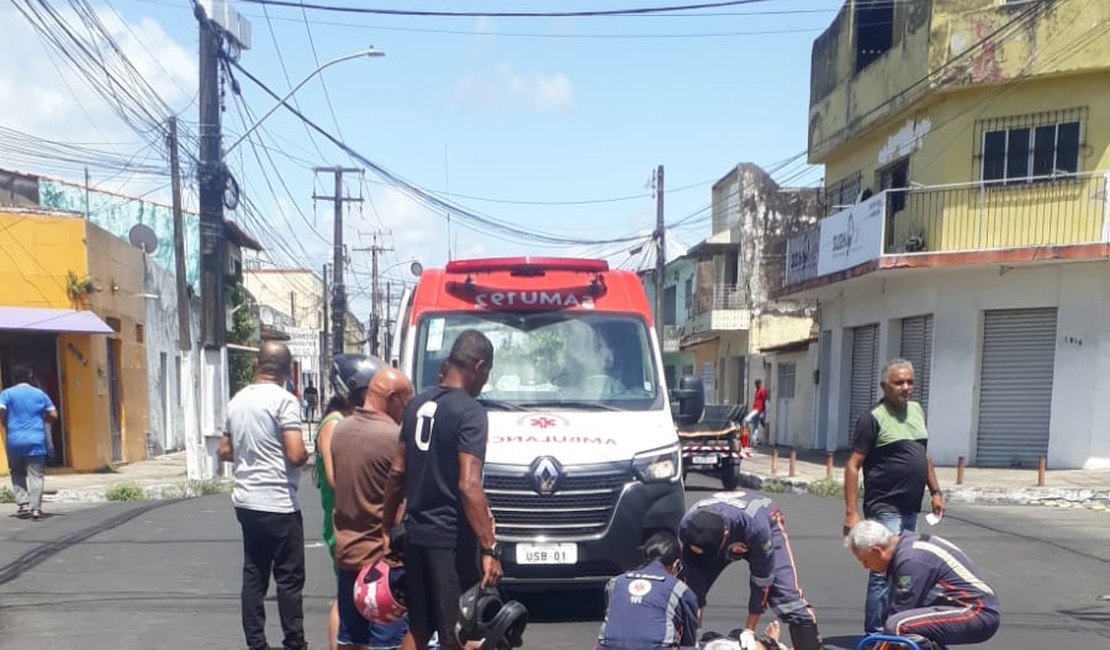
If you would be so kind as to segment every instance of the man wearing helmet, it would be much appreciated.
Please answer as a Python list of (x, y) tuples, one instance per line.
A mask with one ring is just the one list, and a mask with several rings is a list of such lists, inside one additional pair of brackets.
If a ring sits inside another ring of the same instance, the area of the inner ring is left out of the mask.
[(361, 569), (383, 558), (387, 549), (382, 518), (385, 488), (393, 458), (399, 443), (400, 421), (413, 395), (412, 384), (398, 369), (383, 365), (371, 381), (362, 406), (336, 426), (331, 445), (331, 451), (336, 493), (333, 518), (337, 543), (336, 558), (338, 569), (338, 599), (340, 618), (338, 645), (360, 648), (395, 648), (400, 646), (407, 628), (404, 620), (388, 626), (370, 624), (359, 612), (354, 599), (355, 581)]
[[(356, 354), (338, 354), (333, 359), (329, 375), (333, 396), (324, 410), (323, 416), (318, 426), (315, 444), (315, 478), (320, 494), (323, 513), (322, 537), (327, 545), (333, 563), (336, 556), (336, 541), (333, 523), (333, 512), (335, 497), (333, 463), (330, 449), (333, 432), (337, 424), (352, 413), (356, 407), (363, 404), (370, 381), (383, 364), (379, 359)], [(340, 623), (338, 605), (334, 600), (329, 610), (328, 634), (329, 648), (335, 648)]]

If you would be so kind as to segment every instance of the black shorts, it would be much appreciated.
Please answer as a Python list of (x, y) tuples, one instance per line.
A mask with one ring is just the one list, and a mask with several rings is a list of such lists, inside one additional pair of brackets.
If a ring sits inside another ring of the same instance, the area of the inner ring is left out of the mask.
[(472, 547), (469, 552), (454, 548), (425, 548), (409, 541), (405, 547), (405, 596), (411, 630), (417, 639), (426, 639), (438, 631), (441, 644), (447, 639), (455, 640), (455, 627), (459, 617), (459, 599), (463, 591), (470, 588), (481, 579), (477, 549)]

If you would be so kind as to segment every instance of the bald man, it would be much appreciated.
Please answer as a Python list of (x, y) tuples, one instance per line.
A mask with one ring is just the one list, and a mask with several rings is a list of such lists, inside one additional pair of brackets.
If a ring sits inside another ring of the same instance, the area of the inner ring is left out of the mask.
[(241, 600), (242, 625), (248, 648), (258, 650), (266, 649), (264, 598), (268, 590), (271, 572), (276, 584), (278, 607), (284, 635), (283, 647), (287, 650), (307, 649), (304, 633), (302, 593), (305, 577), (303, 520), (297, 495), (301, 467), (309, 458), (302, 437), (299, 405), (296, 398), (283, 388), (291, 372), (292, 356), (285, 344), (268, 340), (260, 346), (255, 381), (238, 392), (228, 404), (226, 425), (219, 454), (221, 460), (233, 463), (235, 484), (232, 501), (243, 532), (244, 560)]
[(398, 370), (384, 364), (369, 384), (364, 405), (336, 426), (331, 443), (336, 496), (333, 517), (337, 543), (336, 560), (339, 569), (337, 598), (340, 615), (339, 646), (361, 648), (399, 648), (408, 628), (406, 620), (387, 626), (373, 625), (361, 616), (354, 602), (353, 589), (360, 568), (384, 558), (387, 532), (382, 521), (385, 488), (393, 458), (399, 445), (400, 423), (406, 407), (413, 397), (413, 384)]

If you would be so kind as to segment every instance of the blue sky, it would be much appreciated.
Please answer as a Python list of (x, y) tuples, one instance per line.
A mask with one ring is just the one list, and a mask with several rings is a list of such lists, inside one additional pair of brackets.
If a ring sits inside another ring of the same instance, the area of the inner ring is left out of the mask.
[[(668, 188), (693, 187), (666, 195), (667, 217), (671, 222), (707, 206), (712, 182), (742, 160), (768, 165), (805, 150), (810, 50), (813, 39), (834, 19), (840, 0), (771, 0), (713, 11), (720, 15), (556, 19), (414, 18), (306, 12), (320, 62), (373, 46), (387, 57), (343, 62), (322, 73), (345, 141), (370, 158), (422, 187), (476, 197), (526, 201), (571, 201), (641, 195), (632, 200), (587, 205), (515, 205), (455, 197), (463, 205), (524, 227), (591, 239), (645, 233), (653, 227), (655, 207), (646, 184), (656, 164), (665, 164)], [(329, 259), (330, 205), (313, 205), (314, 177), (307, 164), (351, 166), (350, 159), (319, 137), (314, 144), (296, 119), (279, 110), (260, 133), (293, 197), (286, 195), (263, 157), (278, 196), (271, 195), (249, 146), (231, 154), (232, 169), (285, 242), (271, 247), (268, 260), (278, 265), (318, 268)], [(183, 119), (196, 122), (195, 87), (196, 24), (186, 0), (114, 0), (93, 6), (118, 12), (142, 47), (158, 60), (147, 67)], [(350, 246), (367, 245), (371, 231), (391, 228), (394, 248), (382, 265), (398, 264), (388, 275), (404, 278), (404, 259), (417, 258), (426, 265), (442, 264), (448, 252), (444, 215), (431, 213), (368, 174), (365, 189), (372, 201), (350, 211), (346, 231)], [(253, 25), (253, 43), (240, 62), (281, 93), (290, 88), (280, 62), (294, 85), (316, 67), (301, 9), (237, 4)], [(41, 136), (75, 138), (73, 130), (84, 121), (83, 141), (112, 138), (124, 152), (139, 139), (94, 110), (32, 120), (9, 109), (0, 118)], [(365, 2), (335, 0), (335, 4), (415, 8), (546, 10), (658, 5), (662, 2)], [(557, 249), (495, 239), (484, 233), (454, 228), (456, 256), (559, 253)], [(295, 95), (303, 111), (330, 131), (336, 128), (318, 78)], [(243, 78), (244, 101), (257, 116), (274, 103)], [(674, 233), (689, 245), (709, 235), (707, 218)], [(355, 291), (367, 284), (365, 254), (352, 253)], [(236, 108), (229, 98), (225, 134), (242, 131)], [(0, 79), (0, 88), (46, 84), (39, 78)], [(814, 168), (796, 180), (806, 184), (820, 183), (821, 171)], [(31, 60), (47, 56), (41, 46), (26, 48)], [(331, 191), (329, 177), (315, 182), (316, 192)], [(64, 108), (65, 85), (54, 93)], [(661, 38), (665, 35), (699, 34), (688, 38)], [(448, 30), (458, 34), (408, 30)]]

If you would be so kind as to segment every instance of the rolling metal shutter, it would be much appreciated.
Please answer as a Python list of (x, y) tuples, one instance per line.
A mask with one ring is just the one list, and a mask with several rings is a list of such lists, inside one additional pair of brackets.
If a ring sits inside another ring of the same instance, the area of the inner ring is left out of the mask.
[(994, 310), (985, 312), (981, 360), (976, 462), (980, 466), (1036, 466), (1040, 457), (1047, 456), (1054, 370), (1057, 312), (1055, 308), (1040, 309)]
[(915, 372), (915, 384), (914, 399), (920, 402), (924, 410), (928, 414), (929, 386), (933, 337), (933, 318), (930, 314), (902, 319), (902, 334), (900, 356), (913, 364)]
[(851, 391), (849, 409), (849, 440), (853, 439), (856, 424), (860, 416), (872, 409), (876, 402), (878, 387), (877, 369), (878, 361), (878, 324), (852, 328), (852, 342)]

